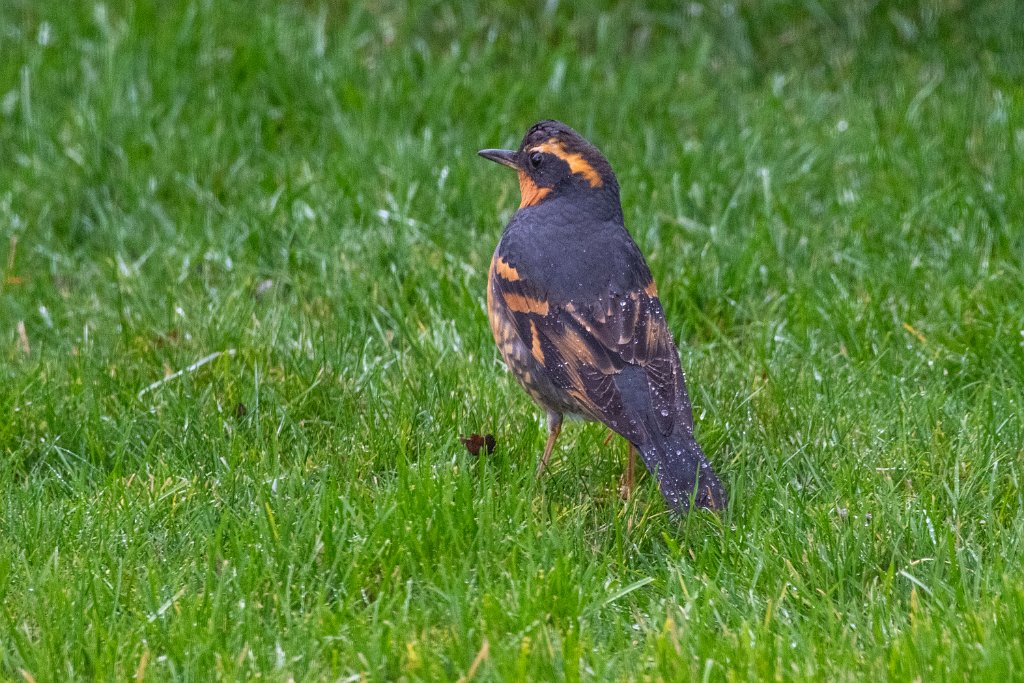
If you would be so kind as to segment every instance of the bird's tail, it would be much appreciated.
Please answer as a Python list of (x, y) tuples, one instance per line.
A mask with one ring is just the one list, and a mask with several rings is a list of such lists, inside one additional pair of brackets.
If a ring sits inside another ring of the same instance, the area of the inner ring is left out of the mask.
[(639, 446), (639, 450), (648, 470), (657, 478), (661, 493), (670, 507), (677, 512), (687, 512), (691, 498), (698, 507), (717, 510), (726, 508), (727, 498), (725, 488), (707, 460), (699, 445), (688, 430), (677, 429), (674, 433)]

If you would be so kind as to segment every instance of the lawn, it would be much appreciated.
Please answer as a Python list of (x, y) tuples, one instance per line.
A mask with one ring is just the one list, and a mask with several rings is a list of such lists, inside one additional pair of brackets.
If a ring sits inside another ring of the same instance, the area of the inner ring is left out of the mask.
[[(162, 2), (6, 0), (0, 15), (0, 679), (35, 681), (106, 679), (435, 680), (1013, 680), (1024, 665), (1024, 4), (991, 0), (697, 2), (657, 7), (559, 3), (495, 5), (188, 0)], [(649, 476), (628, 503), (616, 495), (626, 450), (597, 424), (568, 423), (545, 478), (532, 476), (545, 436), (541, 415), (501, 365), (485, 316), (485, 273), (502, 228), (519, 202), (514, 175), (475, 156), (481, 147), (513, 146), (536, 119), (561, 118), (598, 144), (618, 173), (627, 225), (648, 258), (687, 372), (698, 437), (731, 493), (726, 513), (670, 517)], [(458, 439), (472, 432), (495, 435), (496, 452), (471, 456)]]

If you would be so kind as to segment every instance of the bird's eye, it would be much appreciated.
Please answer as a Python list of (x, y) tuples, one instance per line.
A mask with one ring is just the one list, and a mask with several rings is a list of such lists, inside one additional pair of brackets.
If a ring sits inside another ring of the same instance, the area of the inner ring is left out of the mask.
[(539, 167), (541, 163), (542, 159), (542, 154), (538, 152), (534, 152), (530, 157), (530, 162), (531, 166), (535, 169)]

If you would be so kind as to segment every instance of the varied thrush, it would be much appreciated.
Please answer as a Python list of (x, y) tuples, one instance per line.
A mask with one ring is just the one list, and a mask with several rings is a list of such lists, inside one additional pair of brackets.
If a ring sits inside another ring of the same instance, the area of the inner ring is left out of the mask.
[(484, 149), (480, 156), (517, 170), (522, 202), (503, 232), (492, 259), (488, 275), (487, 308), (491, 329), (504, 361), (532, 399), (547, 411), (548, 439), (536, 473), (543, 473), (567, 413), (603, 423), (630, 442), (630, 452), (623, 486), (630, 491), (636, 450), (655, 478), (668, 505), (675, 511), (687, 511), (691, 499), (701, 508), (723, 509), (727, 501), (725, 490), (694, 438), (692, 413), (678, 354), (647, 262), (625, 227), (616, 176), (601, 152), (566, 124), (547, 119), (530, 127), (517, 150)]

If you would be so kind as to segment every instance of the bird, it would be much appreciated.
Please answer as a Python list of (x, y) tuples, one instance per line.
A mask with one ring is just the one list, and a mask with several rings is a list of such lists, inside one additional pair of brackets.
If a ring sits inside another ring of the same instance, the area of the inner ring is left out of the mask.
[(623, 477), (624, 496), (632, 491), (636, 453), (656, 480), (666, 504), (674, 513), (688, 513), (692, 501), (698, 508), (721, 510), (727, 506), (726, 490), (694, 437), (693, 416), (679, 357), (652, 275), (643, 254), (625, 227), (617, 178), (605, 156), (571, 127), (557, 120), (542, 120), (529, 128), (517, 149), (482, 149), (479, 156), (517, 171), (522, 201), (500, 236), (489, 267), (486, 300), (491, 331), (504, 362), (531, 398), (546, 412), (548, 437), (536, 471), (538, 478), (545, 470), (566, 415), (602, 423), (629, 442), (628, 465)]

